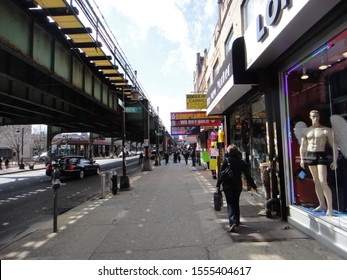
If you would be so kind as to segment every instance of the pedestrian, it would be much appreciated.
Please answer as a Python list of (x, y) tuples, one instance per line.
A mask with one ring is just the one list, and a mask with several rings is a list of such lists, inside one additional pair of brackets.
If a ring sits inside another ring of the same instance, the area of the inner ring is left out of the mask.
[(176, 163), (177, 163), (178, 156), (178, 152), (176, 151), (175, 150), (174, 155), (173, 162)]
[(185, 161), (186, 165), (188, 165), (189, 153), (186, 149), (183, 154)]
[(169, 160), (169, 155), (166, 151), (164, 155), (165, 165), (167, 165)]
[(222, 180), (220, 175), (216, 186), (219, 191), (222, 184), (223, 191), (225, 195), (227, 203), (227, 209), (230, 228), (230, 232), (234, 232), (236, 227), (240, 225), (240, 209), (239, 200), (242, 190), (242, 181), (241, 177), (242, 173), (243, 173), (251, 187), (258, 193), (257, 187), (255, 183), (248, 170), (248, 167), (245, 161), (241, 159), (240, 155), (240, 151), (236, 145), (232, 144), (227, 147), (227, 152), (226, 157), (223, 162), (220, 173), (227, 168), (229, 164), (232, 170), (232, 177), (227, 180), (226, 179)]
[(143, 153), (141, 152), (139, 156), (138, 166), (142, 164), (143, 160)]
[(0, 170), (2, 170), (2, 165), (3, 159), (4, 158), (0, 157)]
[(9, 160), (7, 157), (5, 160), (5, 166), (7, 170), (9, 167)]
[(192, 160), (192, 166), (195, 166), (196, 160), (196, 153), (195, 146), (192, 150), (191, 156)]

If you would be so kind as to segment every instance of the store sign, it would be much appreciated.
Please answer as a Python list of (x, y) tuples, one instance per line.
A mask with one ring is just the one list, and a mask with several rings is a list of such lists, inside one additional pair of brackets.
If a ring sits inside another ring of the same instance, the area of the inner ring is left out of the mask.
[(211, 127), (220, 126), (222, 122), (223, 117), (218, 115), (211, 116), (207, 116), (205, 111), (187, 111), (185, 112), (171, 112), (171, 135), (198, 135), (200, 132), (201, 127), (207, 128), (205, 127)]
[(212, 119), (221, 119), (224, 117), (215, 115), (216, 116), (207, 116), (205, 111), (188, 111), (184, 112), (171, 112), (171, 120), (178, 120), (197, 119), (207, 119), (205, 118)]
[[(308, 31), (311, 27), (324, 17), (332, 8), (338, 4), (341, 0), (264, 0), (261, 5), (251, 8), (259, 11), (249, 24), (249, 25), (243, 36), (245, 41), (246, 51), (246, 70), (253, 70), (267, 67), (289, 47)], [(257, 1), (249, 1), (255, 5), (260, 3)]]
[(221, 126), (221, 120), (219, 119), (189, 119), (187, 120), (171, 120), (171, 126), (211, 126)]
[(187, 94), (186, 97), (186, 109), (190, 110), (192, 109), (197, 110), (206, 109), (206, 94)]
[(232, 63), (232, 52), (230, 51), (224, 61), (219, 71), (216, 76), (215, 80), (210, 87), (207, 94), (207, 106), (208, 108), (213, 101), (218, 95), (221, 90), (229, 80), (233, 74)]
[(257, 40), (258, 42), (264, 40), (267, 36), (269, 31), (267, 25), (268, 26), (273, 26), (277, 25), (281, 17), (282, 9), (283, 11), (286, 7), (287, 9), (291, 3), (291, 0), (268, 0), (267, 3), (265, 13), (265, 24), (266, 22), (267, 26), (264, 26), (264, 16), (260, 14), (257, 18), (256, 25), (257, 23)]

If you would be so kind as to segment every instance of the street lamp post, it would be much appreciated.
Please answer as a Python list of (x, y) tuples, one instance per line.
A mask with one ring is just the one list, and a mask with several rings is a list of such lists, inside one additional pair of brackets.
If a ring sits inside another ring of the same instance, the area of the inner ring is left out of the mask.
[(142, 171), (152, 171), (151, 161), (150, 158), (149, 154), (150, 134), (150, 116), (149, 111), (148, 100), (146, 99), (147, 100), (143, 100), (144, 108), (145, 106), (144, 115), (144, 156), (143, 160)]
[(122, 176), (120, 176), (120, 191), (129, 190), (130, 190), (130, 185), (129, 178), (126, 174), (126, 160), (125, 149), (126, 129), (126, 121), (125, 116), (126, 118), (125, 105), (125, 99), (124, 86), (122, 89), (122, 100), (123, 106), (122, 125), (122, 172)]
[[(20, 148), (21, 149), (17, 148), (17, 152), (19, 153), (19, 149), (20, 151), (20, 155), (18, 154), (18, 161), (19, 169), (24, 169), (23, 156), (24, 139), (24, 126), (23, 128), (22, 126), (21, 131), (17, 128), (16, 132), (17, 134), (21, 133), (21, 143)], [(18, 140), (17, 144), (18, 146), (19, 144), (19, 140)]]
[(159, 107), (157, 107), (157, 111), (158, 115), (157, 118), (157, 122), (156, 139), (156, 153), (155, 166), (157, 166), (161, 165), (160, 162), (159, 144), (159, 134), (160, 136), (159, 129)]

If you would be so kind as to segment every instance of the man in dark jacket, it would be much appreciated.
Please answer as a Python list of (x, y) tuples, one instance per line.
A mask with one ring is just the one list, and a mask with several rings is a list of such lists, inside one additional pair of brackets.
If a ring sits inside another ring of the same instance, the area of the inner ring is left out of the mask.
[(247, 180), (253, 189), (257, 192), (257, 187), (255, 183), (248, 170), (248, 167), (245, 161), (240, 158), (240, 151), (236, 145), (229, 145), (227, 148), (227, 156), (223, 162), (221, 169), (222, 172), (230, 163), (233, 173), (233, 177), (227, 181), (223, 181), (219, 176), (216, 187), (219, 189), (222, 183), (224, 193), (226, 198), (229, 222), (231, 232), (234, 232), (236, 227), (240, 225), (240, 211), (239, 200), (242, 190), (242, 181), (241, 176), (243, 172)]

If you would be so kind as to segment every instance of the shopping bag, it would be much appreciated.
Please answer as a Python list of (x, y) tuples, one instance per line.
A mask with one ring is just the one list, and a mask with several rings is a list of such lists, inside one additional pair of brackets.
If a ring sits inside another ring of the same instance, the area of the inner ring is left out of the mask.
[(215, 211), (221, 211), (221, 210), (223, 203), (223, 199), (221, 190), (217, 190), (214, 194), (213, 196), (214, 198), (214, 207)]

